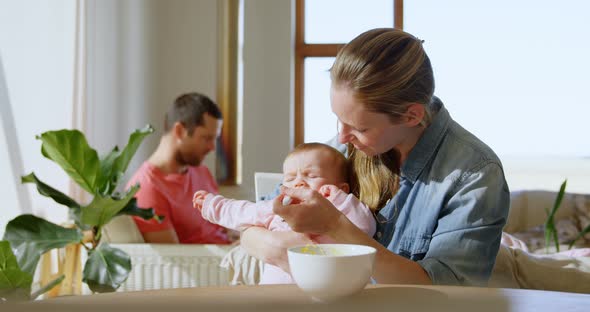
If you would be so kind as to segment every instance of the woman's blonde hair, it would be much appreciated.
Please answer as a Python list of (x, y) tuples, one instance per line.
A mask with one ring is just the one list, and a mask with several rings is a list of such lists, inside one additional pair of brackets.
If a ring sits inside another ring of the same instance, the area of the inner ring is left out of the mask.
[(348, 149), (350, 153), (349, 159), (351, 164), (351, 193), (358, 197), (360, 201), (367, 205), (371, 211), (377, 211), (384, 206), (389, 199), (397, 192), (399, 180), (398, 176), (399, 172), (399, 153), (395, 150), (390, 150), (389, 152), (371, 157), (366, 156), (365, 154), (356, 150), (352, 144), (348, 144)]
[[(434, 81), (432, 68), (428, 57), (423, 48), (421, 40), (403, 31), (389, 28), (380, 28), (367, 31), (356, 37), (339, 51), (330, 72), (333, 86), (347, 87), (359, 102), (369, 111), (388, 115), (392, 123), (398, 122), (406, 113), (410, 104), (423, 104), (426, 114), (420, 125), (428, 126), (431, 116), (428, 107), (434, 93)], [(370, 157), (361, 152), (356, 151), (353, 146), (349, 146), (350, 158), (359, 183), (357, 191), (361, 200), (373, 210), (382, 208), (397, 191), (400, 162), (399, 152), (392, 150), (383, 154)]]

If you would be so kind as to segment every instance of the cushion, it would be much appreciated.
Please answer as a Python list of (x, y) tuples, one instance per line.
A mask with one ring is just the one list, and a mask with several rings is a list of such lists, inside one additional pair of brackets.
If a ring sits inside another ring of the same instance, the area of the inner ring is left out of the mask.
[(103, 229), (102, 233), (104, 241), (110, 243), (143, 243), (145, 242), (142, 235), (138, 229), (134, 221), (131, 216), (124, 215), (113, 218)]
[(558, 291), (586, 293), (590, 292), (590, 257), (571, 257), (564, 255), (555, 254), (551, 255), (538, 255), (529, 253), (521, 249), (501, 245), (489, 283), (489, 287), (536, 289)]

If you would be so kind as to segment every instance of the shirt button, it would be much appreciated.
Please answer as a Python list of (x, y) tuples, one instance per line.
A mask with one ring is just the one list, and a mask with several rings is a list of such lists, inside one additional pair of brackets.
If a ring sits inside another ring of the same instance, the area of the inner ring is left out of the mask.
[(377, 232), (376, 235), (377, 239), (381, 239), (382, 235), (382, 233), (381, 232)]

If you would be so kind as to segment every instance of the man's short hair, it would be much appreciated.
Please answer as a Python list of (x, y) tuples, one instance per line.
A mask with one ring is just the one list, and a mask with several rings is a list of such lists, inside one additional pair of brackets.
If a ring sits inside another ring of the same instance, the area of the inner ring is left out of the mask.
[(164, 132), (168, 133), (176, 122), (180, 122), (187, 130), (191, 136), (195, 127), (202, 126), (204, 123), (204, 114), (206, 113), (217, 119), (222, 119), (222, 114), (217, 105), (208, 97), (202, 94), (195, 92), (183, 94), (176, 98), (172, 106), (166, 114), (164, 122)]

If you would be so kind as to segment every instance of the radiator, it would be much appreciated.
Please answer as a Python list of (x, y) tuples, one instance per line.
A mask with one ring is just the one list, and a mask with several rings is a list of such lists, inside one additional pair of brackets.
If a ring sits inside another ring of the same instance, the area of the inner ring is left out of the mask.
[(225, 245), (179, 245), (157, 244), (112, 244), (113, 247), (118, 248), (128, 253), (131, 258), (132, 270), (128, 278), (118, 291), (135, 291), (168, 288), (174, 288), (229, 285), (230, 278), (228, 270), (218, 267), (224, 255), (233, 247)]

